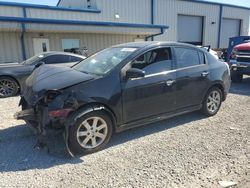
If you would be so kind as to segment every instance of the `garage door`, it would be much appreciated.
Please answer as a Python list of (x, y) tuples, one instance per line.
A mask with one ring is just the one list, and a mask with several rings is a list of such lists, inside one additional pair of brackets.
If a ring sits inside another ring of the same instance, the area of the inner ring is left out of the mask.
[(178, 41), (180, 42), (184, 42), (197, 45), (202, 45), (203, 31), (203, 17), (197, 16), (178, 15)]
[(220, 44), (220, 48), (227, 48), (228, 46), (230, 36), (231, 37), (239, 36), (240, 34), (241, 20), (237, 19), (229, 19), (223, 18), (222, 21), (221, 35)]

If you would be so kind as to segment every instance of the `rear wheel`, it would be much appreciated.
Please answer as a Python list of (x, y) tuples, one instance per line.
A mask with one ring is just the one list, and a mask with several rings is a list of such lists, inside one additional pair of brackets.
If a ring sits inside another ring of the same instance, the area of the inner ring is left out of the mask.
[(209, 90), (206, 95), (202, 105), (201, 111), (204, 115), (208, 116), (212, 116), (216, 115), (219, 110), (221, 106), (222, 100), (222, 92), (218, 87), (214, 87), (210, 89)]
[(0, 78), (0, 98), (4, 98), (9, 97), (16, 96), (18, 92), (18, 85), (16, 81), (12, 78), (4, 76), (3, 76), (1, 77)]
[(236, 72), (238, 71), (234, 71), (232, 72), (231, 73), (231, 78), (233, 82), (238, 83), (242, 82), (243, 78), (243, 75), (238, 73)]
[(72, 152), (78, 154), (89, 154), (100, 150), (103, 149), (110, 139), (112, 134), (112, 122), (110, 118), (105, 112), (99, 111), (97, 112), (91, 112), (87, 114), (82, 116), (69, 130), (69, 146)]

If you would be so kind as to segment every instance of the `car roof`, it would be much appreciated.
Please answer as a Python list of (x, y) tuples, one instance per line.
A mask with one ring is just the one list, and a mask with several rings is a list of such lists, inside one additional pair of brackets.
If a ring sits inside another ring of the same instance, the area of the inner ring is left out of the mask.
[(174, 45), (179, 46), (183, 46), (187, 47), (198, 48), (195, 46), (190, 44), (177, 42), (163, 41), (147, 41), (143, 42), (136, 42), (126, 43), (114, 46), (112, 47), (131, 48), (140, 48), (151, 47), (163, 45), (167, 45), (172, 46)]
[(84, 59), (87, 57), (77, 54), (65, 52), (55, 51), (50, 51), (48, 52), (44, 52), (37, 55), (41, 55), (47, 56), (54, 55), (68, 55), (78, 57)]

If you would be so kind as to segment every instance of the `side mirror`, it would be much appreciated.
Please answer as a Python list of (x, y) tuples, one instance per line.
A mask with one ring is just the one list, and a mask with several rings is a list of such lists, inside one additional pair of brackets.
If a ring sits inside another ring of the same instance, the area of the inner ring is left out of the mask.
[(44, 62), (40, 61), (39, 62), (35, 64), (34, 70), (41, 66), (41, 65), (46, 64)]
[(126, 75), (127, 78), (141, 78), (145, 76), (145, 71), (144, 71), (140, 69), (134, 68), (129, 68), (131, 69), (127, 70)]

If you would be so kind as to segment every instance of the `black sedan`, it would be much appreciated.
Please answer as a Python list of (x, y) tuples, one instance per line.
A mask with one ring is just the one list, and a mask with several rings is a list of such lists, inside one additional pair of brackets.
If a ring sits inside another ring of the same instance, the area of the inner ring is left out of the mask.
[(53, 64), (59, 66), (72, 66), (78, 62), (82, 61), (86, 57), (78, 55), (69, 53), (59, 52), (46, 52), (32, 57), (21, 63), (16, 63), (0, 64), (0, 98), (15, 96), (19, 92), (22, 90), (22, 85), (26, 78), (31, 74), (35, 67), (36, 66), (42, 63), (49, 64)]
[(16, 119), (24, 119), (28, 124), (35, 129), (38, 135), (44, 135), (47, 128), (63, 128), (68, 152), (76, 154), (88, 154), (102, 149), (108, 142), (113, 132), (119, 132), (134, 127), (150, 123), (192, 111), (200, 111), (207, 116), (213, 116), (219, 111), (221, 104), (225, 100), (231, 84), (229, 68), (227, 64), (218, 60), (204, 49), (186, 44), (162, 42), (144, 42), (123, 44), (106, 49), (84, 60), (72, 68), (60, 67), (52, 67), (43, 65), (36, 69), (26, 82), (26, 86), (20, 103), (24, 110), (15, 114)]

